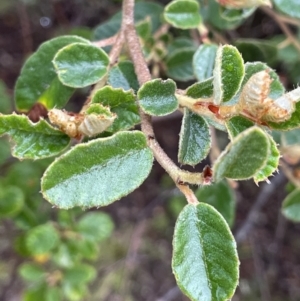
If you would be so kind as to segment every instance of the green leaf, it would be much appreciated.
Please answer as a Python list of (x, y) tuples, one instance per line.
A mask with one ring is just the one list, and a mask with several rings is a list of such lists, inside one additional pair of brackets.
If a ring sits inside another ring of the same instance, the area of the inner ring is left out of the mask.
[(232, 227), (234, 222), (235, 216), (236, 200), (235, 195), (233, 190), (226, 181), (222, 181), (213, 185), (200, 187), (196, 190), (195, 194), (197, 198), (200, 202), (204, 202), (212, 206), (219, 212), (220, 212), (230, 227)]
[(46, 275), (45, 271), (43, 269), (40, 265), (33, 263), (28, 263), (24, 262), (19, 268), (19, 273), (21, 277), (25, 280), (29, 282), (39, 282), (43, 281)]
[(26, 246), (29, 252), (33, 255), (40, 255), (45, 254), (49, 252), (55, 248), (58, 245), (59, 241), (59, 235), (56, 229), (51, 223), (47, 223), (47, 224), (40, 225), (31, 229), (27, 234), (26, 239)]
[(188, 47), (184, 48), (180, 48), (177, 50), (167, 55), (166, 62), (167, 69), (166, 71), (168, 76), (176, 80), (181, 81), (186, 81), (194, 79), (194, 76), (192, 63), (194, 52), (194, 47)]
[(109, 106), (111, 111), (118, 116), (110, 127), (105, 130), (110, 133), (114, 133), (121, 130), (126, 130), (131, 128), (140, 122), (140, 118), (137, 105), (135, 101), (135, 97), (132, 91), (133, 90), (125, 91), (122, 89), (114, 89), (108, 86), (106, 86), (97, 91), (94, 95), (91, 102), (94, 103), (100, 103), (105, 106)]
[(213, 168), (214, 178), (216, 182), (226, 177), (237, 180), (249, 179), (255, 175), (260, 169), (264, 167), (270, 154), (270, 139), (264, 131), (257, 127), (253, 127), (244, 131), (235, 137), (233, 140), (226, 148), (216, 161)]
[(168, 23), (177, 28), (184, 29), (197, 28), (201, 21), (201, 17), (199, 12), (200, 8), (198, 2), (194, 0), (177, 0), (175, 1), (171, 1), (165, 8), (164, 13), (164, 17)]
[(96, 269), (93, 267), (89, 265), (85, 264), (79, 264), (71, 268), (66, 270), (64, 274), (64, 282), (68, 282), (72, 285), (79, 285), (84, 284), (90, 282), (95, 278), (96, 274)]
[(277, 147), (276, 143), (271, 136), (269, 136), (270, 144), (270, 153), (268, 157), (267, 161), (264, 167), (255, 174), (253, 178), (255, 183), (257, 184), (258, 182), (265, 181), (269, 182), (268, 177), (272, 175), (274, 172), (278, 170), (279, 161), (280, 157), (280, 153)]
[(57, 155), (68, 147), (70, 142), (70, 138), (60, 131), (49, 125), (45, 120), (41, 120), (37, 123), (32, 123), (27, 116), (14, 114), (12, 115), (0, 115), (0, 136), (6, 134), (11, 136), (16, 145), (12, 149), (13, 156), (22, 159), (39, 159)]
[(132, 88), (136, 93), (139, 88), (139, 84), (135, 73), (133, 64), (129, 61), (124, 61), (119, 63), (112, 68), (110, 70), (108, 74), (108, 81), (107, 79), (108, 84), (112, 86), (114, 88), (121, 88), (126, 91), (131, 89)]
[(103, 212), (91, 212), (84, 214), (84, 215), (79, 221), (76, 228), (80, 233), (84, 235), (84, 237), (93, 241), (95, 241), (99, 242), (109, 237), (110, 237), (111, 234), (114, 228), (114, 224), (110, 216), (107, 214)]
[(227, 120), (225, 124), (229, 134), (231, 140), (232, 140), (239, 134), (245, 130), (253, 126), (254, 126), (254, 122), (253, 122), (246, 118), (241, 116), (235, 116), (228, 120)]
[(277, 130), (286, 131), (296, 129), (300, 127), (300, 102), (297, 102), (295, 105), (295, 110), (292, 114), (291, 118), (286, 121), (277, 123), (275, 122), (268, 122), (268, 127), (269, 125), (272, 129)]
[(212, 97), (213, 93), (213, 79), (212, 77), (210, 78), (200, 82), (198, 82), (189, 87), (186, 91), (186, 95), (195, 99), (200, 98), (207, 98)]
[(239, 261), (235, 241), (225, 220), (213, 207), (207, 204), (201, 203), (196, 206), (190, 205), (186, 205), (180, 214), (176, 223), (175, 228), (173, 242), (173, 247), (172, 268), (179, 288), (193, 301), (207, 300), (212, 301), (225, 301), (231, 299), (238, 283), (239, 271)]
[(187, 48), (191, 48), (195, 50), (196, 50), (196, 46), (193, 40), (187, 37), (181, 36), (174, 39), (170, 41), (165, 41), (166, 44), (167, 42), (167, 52), (170, 53), (171, 53), (179, 49), (183, 48), (183, 49)]
[(299, 1), (297, 0), (273, 0), (275, 6), (278, 10), (291, 17), (300, 19)]
[(107, 73), (107, 69), (109, 64), (109, 58), (105, 52), (101, 49), (95, 46), (87, 44), (79, 43), (74, 43), (64, 47), (58, 51), (53, 60), (53, 64), (55, 68), (58, 75), (59, 80), (65, 85), (70, 87), (79, 88), (88, 86), (96, 83)]
[(24, 203), (25, 197), (23, 192), (19, 187), (15, 186), (3, 186), (5, 187), (1, 187), (0, 194), (0, 217), (13, 217), (17, 215), (22, 209), (24, 205)]
[(145, 41), (151, 37), (151, 31), (152, 33), (151, 26), (152, 28), (151, 19), (148, 17), (144, 18), (146, 19), (140, 21), (136, 23), (136, 31), (139, 37)]
[(235, 47), (230, 45), (220, 46), (217, 52), (214, 70), (213, 72), (214, 76), (214, 103), (218, 105), (222, 103), (228, 101), (237, 93), (241, 86), (245, 73), (244, 63), (241, 55)]
[(281, 212), (286, 218), (294, 222), (300, 222), (300, 189), (296, 189), (285, 198), (282, 204)]
[(216, 54), (217, 52), (218, 46), (214, 44), (202, 44), (195, 53), (193, 57), (193, 63), (194, 73), (199, 82), (207, 79), (212, 76), (213, 72), (213, 68), (215, 63)]
[(178, 160), (181, 164), (186, 164), (194, 166), (202, 161), (208, 155), (211, 145), (211, 139), (210, 135), (209, 126), (204, 118), (192, 112), (185, 108), (184, 111), (184, 115), (181, 128), (179, 145)]
[(71, 284), (67, 282), (63, 282), (62, 288), (64, 295), (68, 301), (79, 301), (84, 300), (84, 298), (88, 293), (88, 289), (87, 285), (83, 284), (71, 285)]
[(157, 116), (162, 116), (167, 115), (175, 111), (178, 107), (178, 101), (175, 95), (176, 85), (174, 81), (170, 79), (167, 80), (155, 79), (144, 84), (139, 90), (137, 94), (140, 106), (147, 114)]
[(53, 66), (52, 61), (57, 51), (65, 46), (75, 42), (86, 43), (90, 42), (77, 36), (60, 36), (62, 37), (55, 38), (42, 44), (34, 54), (30, 56), (22, 68), (21, 73), (17, 81), (15, 89), (15, 96), (16, 108), (18, 111), (25, 112), (29, 111), (36, 102), (41, 102), (48, 110), (54, 107), (63, 108), (75, 90), (65, 86), (59, 81)]
[(102, 206), (107, 205), (115, 201), (128, 194), (141, 185), (148, 175), (152, 167), (153, 155), (150, 149), (147, 147), (146, 138), (141, 132), (134, 131), (132, 132), (120, 132), (111, 137), (100, 139), (96, 139), (84, 144), (79, 144), (63, 155), (49, 166), (42, 179), (42, 191), (44, 196), (49, 202), (58, 207), (67, 209), (76, 206), (80, 206), (86, 208), (96, 206)]

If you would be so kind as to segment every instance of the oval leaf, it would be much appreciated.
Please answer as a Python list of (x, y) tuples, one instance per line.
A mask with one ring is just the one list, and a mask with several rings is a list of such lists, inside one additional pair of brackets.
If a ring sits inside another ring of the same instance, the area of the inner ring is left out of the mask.
[(193, 57), (193, 61), (194, 73), (196, 77), (199, 81), (203, 81), (212, 76), (214, 66), (215, 62), (216, 54), (218, 47), (217, 45), (213, 44), (202, 44), (195, 53)]
[(126, 91), (131, 89), (132, 88), (136, 93), (139, 88), (139, 85), (132, 62), (128, 61), (124, 61), (119, 63), (115, 66), (111, 68), (108, 74), (108, 81), (107, 79), (108, 84), (112, 86), (114, 88), (121, 88), (125, 90)]
[(193, 98), (197, 99), (198, 98), (207, 98), (212, 97), (213, 93), (213, 79), (212, 77), (208, 79), (207, 79), (204, 81), (195, 83), (186, 90), (186, 95)]
[(53, 107), (60, 108), (64, 107), (64, 106), (74, 92), (74, 89), (65, 86), (59, 81), (53, 66), (52, 61), (57, 51), (69, 44), (77, 42), (84, 43), (90, 43), (86, 40), (76, 36), (62, 36), (50, 40), (42, 44), (34, 54), (30, 56), (22, 68), (21, 73), (16, 83), (15, 92), (16, 109), (21, 112), (28, 112), (36, 102), (40, 102), (48, 109), (52, 109)]
[(254, 124), (254, 123), (248, 119), (244, 118), (246, 117), (239, 116), (235, 116), (228, 120), (227, 120), (225, 124), (229, 134), (231, 140), (232, 140), (239, 134), (245, 130), (255, 125)]
[(201, 17), (199, 12), (200, 10), (198, 2), (194, 0), (177, 0), (169, 3), (165, 8), (164, 12), (164, 16), (167, 22), (171, 24), (172, 26), (183, 29), (197, 28), (201, 21)]
[(114, 133), (121, 130), (126, 130), (131, 128), (140, 122), (140, 118), (138, 108), (135, 97), (132, 90), (126, 91), (126, 92), (122, 89), (114, 89), (108, 86), (105, 86), (94, 94), (91, 103), (100, 103), (105, 106), (109, 106), (112, 113), (114, 113), (118, 116), (113, 123), (106, 131), (110, 133)]
[(269, 183), (268, 177), (270, 177), (274, 172), (278, 170), (279, 161), (280, 157), (280, 153), (277, 147), (276, 143), (271, 136), (269, 136), (270, 144), (270, 153), (266, 162), (265, 166), (254, 175), (253, 179), (256, 184), (257, 184), (262, 181), (266, 181)]
[(140, 132), (135, 131), (133, 132), (120, 132), (111, 137), (102, 139), (96, 139), (84, 144), (79, 144), (50, 165), (46, 171), (42, 179), (42, 191), (45, 198), (54, 205), (60, 208), (70, 208), (75, 206), (88, 207), (107, 205), (115, 201), (128, 194), (141, 185), (148, 175), (152, 167), (153, 155), (151, 151), (147, 146), (145, 136)]
[(235, 241), (225, 220), (213, 207), (207, 204), (201, 203), (196, 206), (188, 205), (181, 212), (176, 223), (173, 241), (173, 247), (172, 268), (178, 285), (183, 292), (193, 301), (223, 301), (231, 299), (238, 283), (239, 271), (239, 261)]
[(109, 215), (103, 212), (90, 212), (86, 214), (79, 220), (79, 221), (76, 228), (83, 236), (90, 240), (99, 242), (109, 237), (110, 237), (114, 227), (114, 223)]
[(194, 52), (195, 52), (194, 47), (185, 47), (187, 48), (182, 48), (172, 52), (168, 55), (166, 61), (167, 71), (167, 75), (172, 78), (179, 81), (186, 81), (194, 79), (194, 76), (192, 63)]
[(13, 217), (17, 215), (22, 209), (24, 205), (24, 203), (25, 197), (23, 192), (19, 187), (15, 186), (3, 186), (5, 187), (1, 187), (0, 194), (0, 217)]
[(266, 133), (258, 127), (253, 127), (244, 131), (233, 139), (233, 140), (226, 148), (216, 161), (213, 168), (215, 182), (218, 181), (225, 177), (237, 180), (249, 179), (255, 175), (259, 170), (265, 166), (268, 157), (270, 153), (270, 140)]
[(56, 229), (52, 224), (48, 223), (47, 224), (41, 225), (40, 225), (29, 230), (26, 237), (26, 246), (29, 252), (34, 255), (41, 255), (45, 254), (49, 252), (56, 247), (59, 242), (59, 235)]
[(106, 53), (101, 49), (95, 46), (81, 43), (73, 43), (59, 50), (53, 59), (53, 63), (56, 71), (58, 75), (60, 81), (65, 85), (71, 87), (79, 88), (91, 85), (97, 82), (106, 74), (109, 63), (109, 59)]
[(209, 152), (211, 145), (211, 139), (210, 135), (209, 126), (205, 120), (200, 116), (192, 112), (185, 108), (183, 120), (181, 128), (179, 145), (178, 160), (180, 163), (194, 166), (200, 162), (205, 159)]
[(214, 71), (213, 70), (214, 78), (214, 103), (218, 105), (222, 103), (228, 101), (237, 93), (241, 86), (245, 73), (245, 71), (243, 59), (236, 47), (230, 45), (226, 45), (219, 48), (217, 52)]
[(13, 147), (12, 152), (13, 156), (22, 159), (40, 159), (56, 155), (63, 151), (69, 146), (70, 138), (60, 131), (49, 125), (45, 120), (41, 120), (37, 123), (32, 123), (27, 116), (14, 114), (12, 115), (0, 115), (0, 136), (6, 134), (11, 136), (16, 145)]
[(176, 85), (174, 81), (170, 79), (167, 80), (155, 79), (144, 84), (139, 90), (137, 95), (139, 100), (139, 103), (141, 107), (147, 114), (157, 116), (162, 116), (167, 115), (175, 111), (178, 107), (178, 101), (175, 95)]
[(282, 204), (282, 206), (281, 210), (284, 216), (288, 219), (294, 222), (300, 222), (300, 189), (296, 189), (285, 198)]

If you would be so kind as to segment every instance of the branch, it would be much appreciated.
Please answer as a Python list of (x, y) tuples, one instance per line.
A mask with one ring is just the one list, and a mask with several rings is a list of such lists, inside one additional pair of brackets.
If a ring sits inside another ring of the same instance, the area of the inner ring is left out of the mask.
[(117, 33), (116, 35), (110, 37), (102, 40), (96, 41), (92, 43), (93, 45), (99, 47), (99, 48), (108, 46), (113, 45), (117, 42), (118, 38), (118, 37)]
[[(148, 139), (148, 145), (152, 150), (157, 161), (167, 172), (174, 181), (179, 189), (186, 197), (188, 202), (192, 204), (199, 203), (191, 189), (186, 185), (184, 183), (198, 184), (199, 185), (204, 183), (203, 175), (198, 173), (193, 174), (180, 169), (167, 155), (156, 140), (151, 121), (151, 117), (140, 110), (141, 122), (141, 128)], [(151, 75), (144, 57), (138, 36), (137, 36), (134, 24), (134, 0), (123, 0), (123, 9), (122, 30), (124, 30), (126, 41), (128, 48), (140, 85), (142, 85), (152, 79)]]

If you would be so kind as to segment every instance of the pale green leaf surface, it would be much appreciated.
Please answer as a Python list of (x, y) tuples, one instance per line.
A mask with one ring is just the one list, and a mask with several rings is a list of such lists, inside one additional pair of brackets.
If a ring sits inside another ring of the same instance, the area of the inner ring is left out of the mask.
[(79, 88), (88, 86), (94, 84), (100, 80), (107, 73), (107, 69), (109, 64), (109, 59), (107, 55), (103, 50), (98, 47), (88, 44), (78, 43), (74, 43), (64, 47), (58, 51), (53, 60), (53, 64), (58, 75), (59, 80), (65, 85), (70, 87)]
[(40, 225), (31, 229), (27, 232), (26, 239), (26, 246), (29, 252), (33, 255), (39, 255), (46, 254), (52, 250), (58, 245), (59, 241), (59, 236), (58, 232), (54, 226), (50, 223)]
[(296, 189), (287, 196), (283, 201), (281, 211), (286, 218), (294, 222), (300, 222), (300, 189)]
[(143, 110), (145, 112), (150, 115), (158, 116), (162, 116), (167, 115), (175, 111), (178, 107), (178, 101), (175, 95), (176, 85), (174, 81), (170, 79), (167, 80), (155, 79), (144, 84), (139, 90), (137, 94), (140, 106)]
[(67, 282), (73, 285), (79, 285), (87, 283), (93, 280), (96, 276), (96, 269), (90, 265), (81, 263), (82, 264), (78, 264), (71, 268), (66, 270), (63, 277), (64, 282)]
[(300, 11), (299, 6), (300, 4), (298, 0), (273, 0), (274, 3), (276, 8), (280, 11), (291, 17), (300, 19)]
[(180, 163), (194, 166), (202, 161), (208, 155), (211, 145), (211, 139), (210, 135), (209, 126), (204, 118), (192, 112), (185, 108), (184, 111), (184, 115), (180, 133), (178, 160)]
[(280, 157), (280, 153), (277, 147), (276, 143), (271, 136), (269, 136), (270, 144), (270, 153), (265, 164), (265, 166), (256, 173), (253, 178), (255, 183), (257, 183), (263, 181), (267, 181), (268, 177), (272, 175), (274, 172), (278, 170), (279, 161)]
[(236, 202), (236, 198), (233, 190), (225, 180), (221, 181), (221, 182), (213, 184), (214, 185), (200, 187), (196, 190), (195, 194), (197, 198), (200, 202), (205, 202), (212, 206), (219, 212), (220, 212), (231, 228), (234, 222), (235, 216)]
[(45, 120), (41, 120), (37, 123), (33, 123), (24, 115), (0, 115), (0, 136), (6, 134), (12, 137), (15, 144), (12, 150), (13, 156), (23, 159), (40, 159), (56, 155), (63, 151), (69, 146), (70, 138), (60, 131), (49, 125)]
[(50, 40), (42, 44), (33, 55), (31, 55), (22, 68), (21, 73), (17, 81), (15, 89), (15, 97), (16, 107), (18, 111), (25, 112), (29, 111), (36, 102), (42, 103), (46, 108), (50, 109), (54, 107), (61, 108), (65, 105), (75, 90), (65, 86), (59, 81), (53, 66), (52, 61), (57, 51), (69, 44), (77, 42), (84, 43), (90, 43), (86, 40), (76, 36), (62, 36)]
[(114, 228), (114, 224), (110, 216), (107, 214), (103, 212), (90, 212), (86, 214), (78, 221), (76, 228), (82, 234), (88, 239), (99, 242), (109, 237), (111, 234)]
[(133, 89), (136, 93), (139, 88), (139, 84), (134, 69), (132, 62), (128, 61), (124, 61), (119, 63), (112, 68), (110, 70), (108, 74), (108, 81), (107, 79), (108, 84), (112, 86), (114, 88), (121, 88), (125, 90), (126, 91), (132, 89)]
[(237, 180), (241, 180), (248, 179), (254, 176), (259, 170), (265, 166), (268, 157), (270, 153), (270, 140), (266, 133), (257, 127), (253, 127), (244, 131), (233, 139), (222, 153), (214, 164), (213, 171), (215, 181), (218, 181), (226, 177)]
[(165, 8), (164, 13), (164, 17), (168, 23), (177, 28), (184, 29), (197, 28), (201, 21), (201, 17), (199, 11), (200, 8), (198, 2), (194, 0), (177, 0), (175, 1), (171, 1)]
[(194, 47), (187, 47), (185, 48), (180, 48), (177, 50), (172, 52), (167, 56), (166, 61), (167, 71), (167, 75), (172, 78), (179, 81), (186, 81), (194, 79), (194, 75), (192, 63), (194, 52), (195, 52)]
[(140, 118), (137, 105), (132, 90), (125, 91), (119, 87), (115, 89), (108, 86), (106, 86), (97, 91), (94, 95), (91, 102), (94, 103), (101, 103), (102, 105), (110, 107), (111, 112), (115, 113), (118, 116), (110, 127), (106, 131), (110, 133), (114, 133), (121, 130), (126, 130), (131, 128), (140, 122)]
[(239, 271), (239, 261), (235, 241), (225, 220), (213, 207), (207, 204), (201, 203), (196, 206), (192, 205), (186, 205), (180, 214), (177, 220), (174, 231), (173, 246), (172, 268), (179, 288), (193, 301), (223, 301), (231, 299), (238, 283)]
[(193, 63), (194, 73), (199, 82), (207, 79), (212, 76), (214, 67), (216, 54), (218, 47), (217, 45), (213, 44), (202, 44), (197, 50), (194, 55), (193, 58)]
[(238, 51), (236, 47), (229, 45), (226, 45), (219, 47), (216, 57), (215, 65), (213, 73), (214, 77), (214, 103), (218, 105), (224, 102), (231, 100), (233, 96), (237, 93), (241, 86), (245, 73), (244, 63), (241, 55)]
[(107, 205), (115, 201), (128, 194), (141, 185), (148, 175), (152, 167), (153, 155), (151, 151), (147, 146), (145, 136), (140, 132), (135, 131), (133, 132), (120, 132), (109, 138), (96, 139), (84, 144), (79, 144), (63, 155), (48, 167), (42, 179), (42, 191), (45, 198), (54, 205), (60, 208), (69, 208), (77, 206), (87, 208), (96, 206), (97, 207)]

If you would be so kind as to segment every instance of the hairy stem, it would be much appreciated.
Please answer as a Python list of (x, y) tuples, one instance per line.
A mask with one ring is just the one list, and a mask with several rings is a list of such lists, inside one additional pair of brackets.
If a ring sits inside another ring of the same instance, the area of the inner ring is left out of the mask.
[[(194, 174), (181, 170), (167, 155), (156, 140), (151, 121), (151, 117), (140, 110), (141, 122), (141, 128), (148, 139), (148, 145), (152, 150), (156, 159), (160, 165), (164, 168), (174, 181), (179, 189), (185, 196), (188, 202), (192, 204), (198, 203), (197, 199), (192, 191), (188, 186), (183, 184), (187, 182), (193, 184), (200, 184), (204, 183), (202, 174)], [(126, 43), (127, 43), (129, 52), (134, 65), (135, 71), (137, 75), (140, 86), (152, 79), (150, 72), (142, 52), (142, 49), (134, 25), (134, 0), (123, 0), (123, 11), (122, 30), (124, 31)]]

